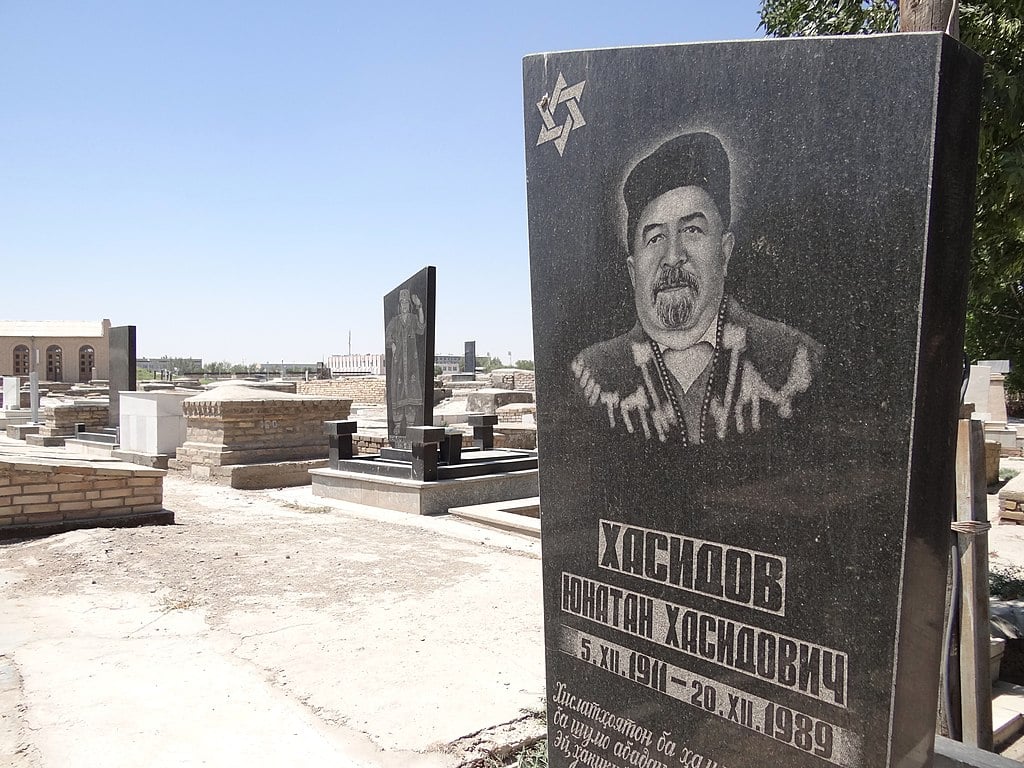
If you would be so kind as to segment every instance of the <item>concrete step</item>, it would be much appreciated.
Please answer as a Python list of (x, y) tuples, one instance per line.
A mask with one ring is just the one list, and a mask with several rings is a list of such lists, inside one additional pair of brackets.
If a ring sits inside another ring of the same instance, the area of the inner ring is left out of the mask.
[(116, 432), (80, 432), (75, 435), (75, 439), (82, 441), (109, 444), (117, 444), (118, 440)]
[(993, 731), (994, 745), (997, 750), (1015, 740), (1024, 730), (1024, 687), (1003, 681), (998, 681), (993, 686), (993, 699), (992, 703), (993, 715)]
[(540, 538), (539, 497), (529, 497), (531, 498), (450, 508), (447, 514), (484, 526), (525, 535), (534, 538)]

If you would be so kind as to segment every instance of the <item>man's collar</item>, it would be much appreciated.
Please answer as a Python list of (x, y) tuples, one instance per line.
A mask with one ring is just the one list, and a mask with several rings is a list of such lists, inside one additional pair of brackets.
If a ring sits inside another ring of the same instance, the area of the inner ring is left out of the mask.
[(694, 345), (705, 342), (711, 345), (712, 349), (716, 348), (718, 333), (718, 315), (716, 314), (708, 325), (703, 335), (698, 340), (694, 342)]

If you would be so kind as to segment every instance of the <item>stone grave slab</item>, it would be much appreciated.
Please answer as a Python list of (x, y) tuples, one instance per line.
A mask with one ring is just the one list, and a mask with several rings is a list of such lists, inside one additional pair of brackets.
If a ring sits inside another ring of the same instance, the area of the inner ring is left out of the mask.
[(965, 403), (975, 404), (974, 418), (984, 421), (989, 420), (989, 401), (991, 386), (992, 368), (982, 365), (970, 365), (968, 383), (964, 398)]
[(463, 373), (475, 373), (477, 365), (476, 350), (476, 341), (466, 341), (465, 344), (464, 350)]
[(980, 360), (975, 364), (989, 367), (993, 372), (1005, 375), (1011, 373), (1011, 364), (1010, 360)]
[(721, 43), (548, 53), (524, 59), (527, 177), (542, 503), (550, 766), (696, 765), (872, 768), (926, 766), (932, 758), (953, 473), (979, 110), (980, 62), (973, 53), (942, 33)]
[(537, 469), (520, 469), (508, 472), (424, 482), (410, 478), (349, 471), (311, 468), (313, 495), (419, 515), (435, 515), (447, 513), (450, 508), (520, 499), (537, 495)]
[(435, 297), (436, 267), (428, 266), (407, 279), (384, 297), (387, 410), (389, 443), (393, 449), (409, 450), (411, 444), (406, 434), (407, 427), (432, 425), (434, 372)]
[(20, 410), (20, 379), (15, 376), (3, 376), (3, 408), (6, 410)]
[(108, 426), (116, 428), (120, 425), (119, 406), (119, 393), (137, 390), (136, 325), (110, 327), (109, 335), (109, 407)]
[(1004, 385), (1005, 379), (1004, 375), (993, 371), (989, 378), (990, 385), (990, 389), (988, 401), (992, 421), (1003, 424), (1007, 422), (1006, 398)]

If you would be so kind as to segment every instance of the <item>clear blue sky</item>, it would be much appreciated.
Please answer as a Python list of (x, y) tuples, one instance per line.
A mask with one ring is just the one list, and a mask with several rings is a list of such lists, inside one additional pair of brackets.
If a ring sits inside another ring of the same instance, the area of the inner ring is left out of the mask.
[(188, 356), (236, 362), (313, 361), (347, 351), (350, 330), (353, 353), (383, 349), (382, 295), (428, 263), (438, 267), (437, 352), (461, 354), (463, 341), (476, 339), (478, 353), (532, 359), (522, 102), (522, 57), (529, 53), (570, 49), (758, 37), (758, 1), (740, 0), (615, 3), (575, 2), (442, 3), (242, 2), (44, 2), (0, 0), (0, 320), (100, 320), (137, 325), (139, 356)]

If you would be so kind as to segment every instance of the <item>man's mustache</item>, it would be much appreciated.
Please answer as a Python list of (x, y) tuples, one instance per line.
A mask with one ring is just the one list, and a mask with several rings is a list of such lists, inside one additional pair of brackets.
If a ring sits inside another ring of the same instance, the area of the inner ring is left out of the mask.
[(699, 286), (695, 277), (685, 269), (681, 263), (677, 265), (662, 265), (658, 279), (652, 289), (652, 300), (656, 301), (658, 293), (664, 290), (685, 287), (690, 288), (695, 294), (699, 293)]

